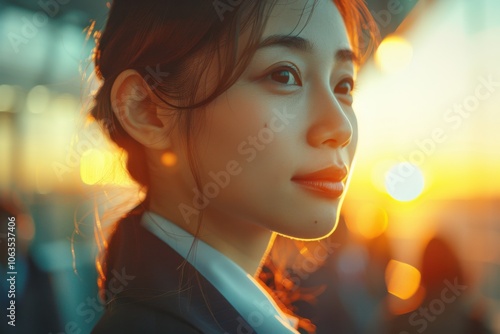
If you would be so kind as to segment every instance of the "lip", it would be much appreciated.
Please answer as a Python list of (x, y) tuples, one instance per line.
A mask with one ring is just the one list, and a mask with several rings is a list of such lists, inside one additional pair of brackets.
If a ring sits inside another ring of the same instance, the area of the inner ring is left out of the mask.
[(345, 185), (345, 180), (348, 174), (347, 166), (343, 166), (341, 167), (330, 167), (310, 173), (294, 176), (291, 180), (301, 186), (306, 190), (320, 196), (332, 199), (338, 198), (343, 194)]

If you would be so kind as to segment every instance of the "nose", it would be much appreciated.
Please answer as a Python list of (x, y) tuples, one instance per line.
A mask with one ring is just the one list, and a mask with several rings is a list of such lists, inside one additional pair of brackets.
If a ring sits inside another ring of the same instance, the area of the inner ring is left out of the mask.
[[(318, 148), (322, 147), (341, 148), (346, 147), (352, 141), (354, 132), (353, 125), (351, 122), (356, 122), (355, 116), (350, 107), (342, 106), (334, 94), (330, 93), (319, 96), (314, 99), (315, 103), (311, 106), (313, 109), (310, 115), (314, 115), (314, 120), (307, 132), (307, 140), (310, 145)], [(350, 116), (346, 113), (352, 113)]]

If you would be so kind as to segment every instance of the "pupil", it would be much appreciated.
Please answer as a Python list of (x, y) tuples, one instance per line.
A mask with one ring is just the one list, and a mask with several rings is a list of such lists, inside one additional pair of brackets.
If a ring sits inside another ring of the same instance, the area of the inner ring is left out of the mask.
[(276, 80), (282, 83), (286, 83), (290, 80), (289, 79), (290, 76), (288, 71), (279, 71), (276, 76)]

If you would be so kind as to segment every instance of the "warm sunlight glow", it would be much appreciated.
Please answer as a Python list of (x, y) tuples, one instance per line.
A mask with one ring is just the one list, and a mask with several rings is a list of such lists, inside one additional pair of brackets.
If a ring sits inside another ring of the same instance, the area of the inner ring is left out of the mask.
[(391, 260), (386, 267), (385, 276), (386, 283), (388, 292), (393, 295), (401, 299), (406, 300), (413, 296), (420, 286), (421, 274), (416, 268), (406, 263), (394, 260)]
[(407, 162), (403, 162), (395, 165), (388, 171), (385, 177), (385, 181), (386, 189), (390, 196), (399, 201), (406, 202), (416, 199), (422, 192), (424, 188), (424, 178), (420, 169), (416, 166)]
[(0, 100), (0, 112), (7, 111), (11, 111), (14, 105), (16, 94), (15, 90), (12, 86), (6, 85), (0, 85), (0, 96), (2, 97)]
[(177, 162), (177, 157), (174, 153), (170, 152), (166, 152), (162, 155), (161, 160), (162, 164), (168, 167), (174, 166)]
[(398, 36), (388, 36), (381, 43), (375, 54), (375, 60), (380, 69), (384, 72), (389, 73), (397, 72), (407, 67), (412, 62), (413, 52), (411, 44), (403, 38)]
[(347, 227), (352, 232), (362, 236), (367, 239), (372, 239), (378, 237), (387, 229), (388, 223), (388, 216), (386, 211), (379, 206), (373, 203), (368, 202), (359, 204), (359, 206), (347, 213), (345, 218)]
[[(390, 312), (395, 315), (401, 315), (409, 313), (414, 311), (420, 306), (421, 306), (423, 301), (425, 297), (425, 290), (421, 285), (419, 287), (412, 297), (404, 300), (397, 297), (391, 294), (387, 294), (387, 305)], [(399, 334), (403, 334), (406, 332), (402, 332)]]
[(34, 86), (30, 91), (27, 96), (26, 103), (27, 107), (30, 112), (35, 114), (44, 112), (47, 108), (49, 104), (50, 100), (50, 92), (48, 88), (42, 85)]
[(103, 181), (104, 177), (104, 171), (106, 166), (110, 166), (111, 159), (107, 153), (101, 150), (95, 149), (89, 149), (83, 153), (81, 158), (80, 165), (80, 173), (82, 181), (86, 184), (91, 185), (98, 183)]
[(122, 186), (129, 186), (133, 184), (124, 168), (123, 160), (119, 156), (115, 155), (108, 151), (97, 149), (89, 149), (82, 154), (80, 165), (80, 175), (83, 182), (88, 185), (101, 184), (110, 184)]

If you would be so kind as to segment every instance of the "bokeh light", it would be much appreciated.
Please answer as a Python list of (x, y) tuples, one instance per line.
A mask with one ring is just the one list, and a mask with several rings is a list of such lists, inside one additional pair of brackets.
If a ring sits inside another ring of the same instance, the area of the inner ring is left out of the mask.
[(364, 202), (359, 204), (356, 208), (345, 213), (345, 219), (347, 227), (350, 231), (367, 239), (372, 239), (379, 236), (386, 231), (388, 224), (388, 216), (386, 211), (381, 207), (371, 202)]
[(166, 152), (161, 156), (161, 160), (162, 164), (168, 167), (170, 167), (174, 166), (177, 162), (177, 155), (171, 152)]
[(80, 165), (80, 172), (81, 178), (84, 183), (88, 185), (92, 185), (103, 181), (105, 175), (104, 172), (106, 166), (110, 166), (110, 157), (104, 151), (96, 149), (89, 149), (83, 153), (81, 158)]
[(127, 187), (133, 185), (133, 183), (124, 167), (124, 156), (120, 156), (104, 149), (99, 149), (91, 148), (82, 154), (80, 162), (80, 175), (82, 182), (88, 185), (93, 185), (97, 184), (106, 185), (115, 185)]
[(386, 267), (385, 276), (387, 289), (389, 293), (401, 299), (406, 300), (413, 296), (420, 286), (421, 274), (416, 268), (406, 263), (394, 260), (391, 260)]
[(395, 164), (387, 173), (385, 179), (386, 189), (390, 196), (399, 201), (406, 202), (416, 199), (422, 193), (425, 184), (423, 174), (417, 166), (406, 162)]
[(405, 68), (411, 63), (413, 55), (413, 50), (410, 43), (402, 37), (393, 35), (385, 38), (380, 45), (375, 54), (375, 61), (381, 70), (386, 73), (391, 73), (400, 71)]
[(36, 114), (44, 112), (47, 108), (49, 104), (51, 98), (50, 96), (50, 92), (48, 88), (42, 85), (39, 85), (34, 87), (29, 91), (26, 102), (28, 110), (32, 113)]
[(13, 107), (15, 101), (16, 95), (15, 89), (12, 86), (8, 85), (0, 85), (0, 112), (9, 111), (11, 111)]

